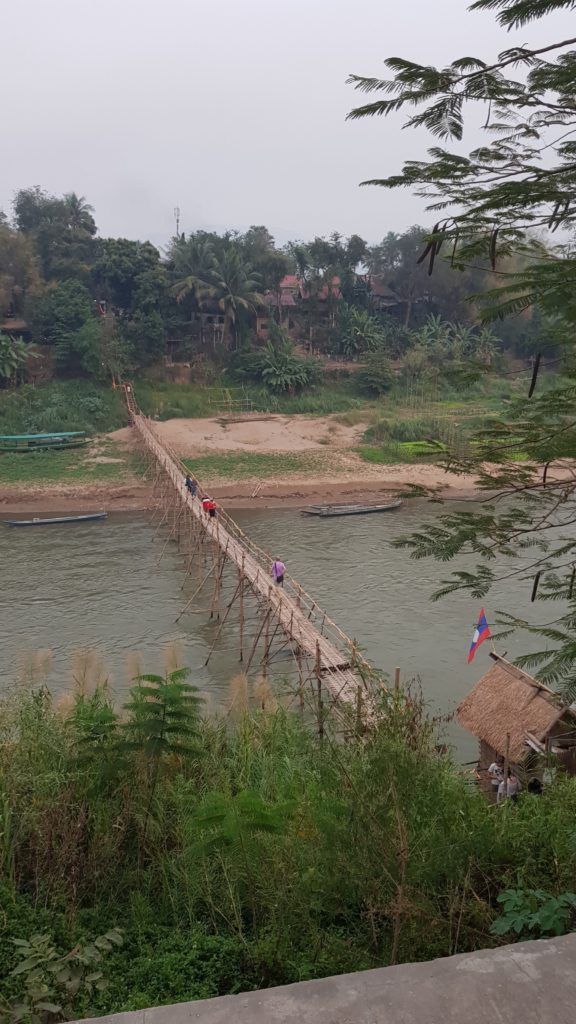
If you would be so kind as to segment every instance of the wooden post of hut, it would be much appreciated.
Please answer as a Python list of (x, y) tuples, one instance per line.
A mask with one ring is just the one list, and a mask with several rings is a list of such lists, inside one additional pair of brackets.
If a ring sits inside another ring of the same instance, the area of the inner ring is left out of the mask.
[(508, 794), (508, 776), (510, 764), (510, 733), (507, 731), (506, 736), (503, 773), (504, 777), (504, 788), (503, 795), (505, 799)]

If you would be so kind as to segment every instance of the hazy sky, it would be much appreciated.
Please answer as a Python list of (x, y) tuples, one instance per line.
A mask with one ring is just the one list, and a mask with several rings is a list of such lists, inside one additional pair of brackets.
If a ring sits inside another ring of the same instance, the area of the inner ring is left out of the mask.
[(362, 178), (385, 175), (399, 169), (404, 159), (424, 155), (427, 134), (401, 130), (402, 118), (346, 123), (346, 113), (362, 98), (344, 83), (349, 72), (381, 76), (383, 57), (397, 55), (436, 65), (470, 52), (488, 59), (513, 43), (546, 44), (569, 25), (569, 15), (557, 15), (546, 30), (534, 25), (514, 37), (501, 32), (490, 13), (467, 13), (463, 0), (150, 0), (21, 0), (3, 5), (0, 83), (3, 99), (0, 168), (0, 207), (8, 212), (15, 189), (39, 184), (54, 194), (74, 190), (93, 203), (100, 233), (165, 242), (174, 231), (174, 206), (181, 208), (181, 230), (239, 228), (265, 223), (280, 241), (332, 232), (359, 233), (371, 242), (424, 218), (421, 202), (407, 193), (357, 187)]

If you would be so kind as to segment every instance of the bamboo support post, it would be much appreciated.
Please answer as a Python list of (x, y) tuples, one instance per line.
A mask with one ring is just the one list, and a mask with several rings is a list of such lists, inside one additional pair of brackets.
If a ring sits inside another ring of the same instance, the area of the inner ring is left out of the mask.
[[(262, 660), (262, 673), (264, 678), (267, 678), (268, 661), (269, 645), (270, 645), (269, 638), (269, 629), (270, 617), (268, 614), (265, 619), (264, 640), (264, 654)], [(269, 600), (270, 602), (271, 587), (269, 590)]]
[(262, 622), (259, 630), (255, 637), (250, 654), (246, 668), (246, 674), (247, 674), (251, 666), (252, 661), (255, 653), (258, 642), (264, 630), (266, 624), (269, 619), (271, 613), (269, 608)]
[(172, 528), (164, 544), (161, 552), (156, 562), (157, 567), (159, 565), (162, 559), (166, 549), (169, 543), (173, 538), (174, 532), (177, 528), (177, 524), (185, 511), (185, 507), (183, 507), (180, 512), (177, 519), (173, 524)]
[(317, 700), (318, 722), (318, 734), (320, 739), (322, 740), (324, 735), (324, 717), (322, 691), (322, 682), (321, 659), (320, 644), (318, 640), (316, 643), (316, 651), (315, 670), (317, 686)]
[(192, 603), (197, 595), (202, 589), (205, 584), (213, 573), (216, 566), (214, 565), (210, 570), (205, 576), (199, 586), (197, 587), (192, 596), (188, 601), (175, 621), (177, 623), (188, 608)]
[(242, 567), (238, 570), (239, 574), (239, 613), (240, 617), (239, 630), (239, 643), (240, 647), (239, 652), (239, 661), (242, 662), (244, 654), (244, 595), (245, 577), (244, 573), (245, 565), (245, 557), (243, 553), (242, 560)]
[(356, 711), (356, 730), (358, 737), (363, 732), (362, 724), (362, 690), (361, 686), (357, 686)]
[(226, 611), (223, 618), (220, 623), (217, 633), (207, 657), (204, 663), (205, 668), (207, 666), (213, 653), (227, 620), (235, 598), (238, 593), (240, 585), (240, 581), (235, 592), (227, 607)]

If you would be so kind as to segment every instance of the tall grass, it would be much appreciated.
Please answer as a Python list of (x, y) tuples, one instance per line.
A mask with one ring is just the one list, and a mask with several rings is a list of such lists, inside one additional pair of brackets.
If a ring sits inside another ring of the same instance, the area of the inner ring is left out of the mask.
[(126, 408), (121, 394), (108, 386), (95, 384), (85, 380), (54, 381), (36, 386), (24, 385), (13, 391), (0, 391), (0, 434), (51, 432), (82, 430), (92, 434), (113, 430), (126, 424), (128, 420)]
[(327, 382), (303, 394), (295, 395), (274, 395), (266, 389), (248, 385), (242, 386), (223, 375), (206, 385), (197, 383), (181, 384), (144, 379), (136, 382), (135, 391), (137, 400), (144, 413), (159, 419), (211, 417), (235, 408), (234, 401), (241, 398), (244, 402), (243, 411), (265, 412), (293, 414), (324, 415), (362, 407), (365, 403), (350, 387), (343, 384), (333, 385)]
[[(494, 809), (436, 746), (435, 728), (413, 696), (380, 694), (381, 705), (370, 734), (343, 742), (328, 731), (321, 743), (296, 717), (276, 708), (263, 692), (264, 712), (243, 711), (242, 680), (235, 682), (237, 707), (231, 720), (204, 719), (182, 689), (181, 676), (142, 685), (155, 690), (154, 702), (144, 689), (137, 690), (125, 710), (114, 708), (105, 689), (80, 687), (57, 706), (45, 687), (13, 696), (0, 706), (0, 886), (3, 910), (0, 919), (1, 995), (17, 996), (17, 980), (8, 976), (15, 959), (10, 940), (47, 928), (64, 952), (80, 937), (120, 924), (125, 930), (125, 945), (106, 961), (111, 987), (75, 1008), (77, 1014), (100, 1014), (474, 949), (497, 942), (490, 931), (500, 891), (509, 886), (530, 886), (556, 893), (572, 888), (576, 863), (572, 819), (576, 806), (576, 782), (560, 781), (542, 799), (523, 796), (518, 805)], [(163, 700), (172, 708), (163, 718)], [(164, 734), (159, 722), (172, 723)]]

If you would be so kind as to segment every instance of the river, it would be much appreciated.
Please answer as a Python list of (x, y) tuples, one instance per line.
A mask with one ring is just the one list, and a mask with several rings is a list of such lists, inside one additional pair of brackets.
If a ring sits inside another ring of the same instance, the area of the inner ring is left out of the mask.
[[(231, 678), (239, 671), (233, 627), (226, 629), (218, 656), (204, 667), (217, 627), (208, 620), (206, 598), (175, 623), (189, 592), (182, 590), (184, 561), (172, 543), (164, 548), (145, 514), (113, 514), (103, 523), (0, 531), (1, 586), (0, 591), (0, 687), (4, 692), (24, 683), (45, 682), (56, 692), (69, 689), (73, 679), (107, 680), (120, 701), (136, 671), (162, 672), (166, 658), (188, 665), (210, 708), (226, 705)], [(238, 511), (235, 518), (257, 543), (285, 561), (289, 570), (348, 635), (357, 640), (368, 659), (391, 676), (398, 665), (405, 680), (418, 677), (431, 711), (449, 713), (489, 664), (487, 643), (481, 648), (472, 666), (465, 660), (481, 601), (457, 594), (432, 604), (429, 597), (450, 570), (450, 565), (410, 559), (407, 551), (391, 547), (393, 539), (438, 517), (440, 506), (417, 499), (391, 514), (325, 519), (302, 517), (296, 510)], [(489, 622), (498, 608), (520, 615), (530, 616), (530, 584), (514, 577), (496, 586), (485, 602)], [(476, 744), (453, 723), (447, 730), (461, 757), (474, 758)], [(515, 636), (504, 643), (510, 658), (527, 647)], [(463, 505), (443, 504), (441, 512)]]

